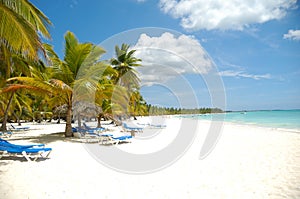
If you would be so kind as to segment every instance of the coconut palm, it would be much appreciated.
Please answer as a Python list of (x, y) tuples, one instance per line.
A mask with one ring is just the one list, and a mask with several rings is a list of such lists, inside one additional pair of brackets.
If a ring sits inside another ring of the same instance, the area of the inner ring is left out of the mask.
[(65, 136), (72, 136), (72, 125), (71, 127), (73, 98), (76, 94), (76, 100), (84, 100), (81, 96), (88, 96), (89, 92), (92, 94), (96, 88), (99, 79), (106, 67), (103, 63), (98, 61), (100, 57), (105, 51), (100, 47), (96, 46), (91, 43), (80, 43), (72, 32), (67, 32), (65, 35), (65, 50), (64, 59), (61, 61), (50, 45), (46, 45), (47, 54), (52, 64), (50, 68), (52, 76), (49, 82), (57, 88), (60, 94), (59, 96), (67, 107), (66, 127), (65, 132)]
[(50, 38), (49, 27), (51, 24), (50, 20), (37, 8), (27, 0), (0, 0), (0, 46), (4, 46), (15, 53), (21, 53), (21, 55), (27, 57), (32, 58), (38, 60), (38, 51), (44, 51), (40, 37), (40, 35), (46, 38)]
[[(18, 121), (18, 117), (22, 115), (23, 111), (27, 114), (32, 114), (31, 104), (34, 98), (31, 94), (35, 93), (40, 94), (41, 90), (45, 93), (49, 93), (48, 87), (44, 87), (43, 89), (37, 89), (34, 84), (30, 85), (25, 85), (19, 84), (15, 81), (19, 78), (32, 79), (36, 79), (35, 84), (42, 79), (45, 75), (45, 70), (44, 66), (37, 66), (39, 62), (24, 62), (24, 68), (20, 67), (16, 67), (12, 75), (14, 78), (7, 79), (8, 83), (5, 81), (2, 85), (0, 90), (3, 102), (4, 102), (2, 108), (3, 112), (3, 116), (1, 129), (5, 131), (6, 129), (6, 125), (8, 117), (13, 115)], [(29, 89), (33, 90), (30, 93), (25, 89)]]
[[(50, 38), (48, 28), (51, 24), (50, 20), (37, 8), (27, 0), (0, 0), (0, 75), (0, 88), (5, 88), (7, 79), (15, 75), (20, 76), (24, 75), (24, 69), (28, 69), (28, 65), (27, 61), (34, 60), (38, 60), (39, 52), (44, 52), (40, 37), (40, 35), (46, 38)], [(2, 114), (3, 114), (1, 130), (6, 130), (6, 123), (11, 104), (13, 103), (15, 90), (11, 93), (3, 92), (1, 94)]]
[[(26, 107), (27, 106), (24, 100), (26, 97), (23, 95), (27, 93), (21, 92), (17, 92), (16, 94), (16, 90), (11, 90), (11, 92), (7, 92), (6, 87), (7, 85), (6, 81), (9, 77), (14, 76), (30, 76), (31, 74), (31, 69), (36, 67), (38, 71), (44, 69), (44, 65), (41, 64), (41, 62), (37, 61), (28, 60), (28, 59), (20, 56), (20, 55), (14, 53), (6, 52), (10, 54), (10, 58), (6, 59), (8, 57), (2, 56), (0, 56), (1, 61), (0, 64), (0, 73), (5, 75), (1, 75), (0, 91), (1, 90), (6, 90), (6, 91), (1, 93), (2, 97), (1, 99), (3, 103), (2, 102), (3, 117), (2, 121), (1, 130), (7, 130), (6, 125), (8, 117), (8, 116), (13, 114), (17, 116), (13, 110), (17, 110), (21, 111), (23, 109), (20, 107), (14, 107), (14, 105), (22, 104)], [(23, 96), (24, 98), (21, 97)]]
[[(98, 113), (98, 127), (102, 127), (100, 122), (102, 118), (107, 118), (112, 120), (116, 122), (115, 117), (116, 116), (126, 113), (126, 109), (129, 98), (127, 94), (127, 90), (123, 87), (118, 85), (114, 85), (112, 81), (109, 79), (104, 78), (99, 81), (95, 98), (95, 104), (100, 107), (101, 107), (102, 111)], [(110, 74), (113, 75), (114, 73)]]
[(134, 117), (135, 120), (136, 118), (136, 116), (139, 115), (146, 115), (148, 111), (147, 110), (147, 105), (145, 101), (139, 91), (136, 91), (131, 93), (129, 102), (128, 107), (130, 115)]
[(115, 82), (116, 83), (127, 88), (128, 90), (132, 90), (132, 88), (138, 88), (139, 86), (140, 81), (137, 72), (134, 68), (142, 65), (138, 62), (141, 62), (141, 59), (139, 59), (133, 56), (136, 50), (131, 50), (129, 51), (130, 46), (126, 44), (122, 44), (121, 49), (119, 46), (115, 46), (115, 48), (116, 58), (112, 58), (110, 61), (114, 68), (118, 73), (114, 78)]

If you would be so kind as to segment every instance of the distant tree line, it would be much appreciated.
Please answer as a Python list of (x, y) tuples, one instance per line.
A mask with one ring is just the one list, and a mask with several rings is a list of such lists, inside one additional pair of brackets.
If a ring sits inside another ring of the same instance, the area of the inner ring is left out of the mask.
[(186, 114), (199, 114), (218, 113), (224, 113), (224, 111), (222, 109), (218, 108), (181, 108), (168, 107), (164, 107), (154, 106), (150, 104), (147, 105), (149, 115), (167, 115)]

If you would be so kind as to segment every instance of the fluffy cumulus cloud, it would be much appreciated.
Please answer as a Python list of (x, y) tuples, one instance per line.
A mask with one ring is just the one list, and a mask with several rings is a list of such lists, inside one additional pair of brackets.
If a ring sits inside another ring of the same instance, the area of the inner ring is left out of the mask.
[(203, 74), (208, 73), (212, 66), (213, 68), (213, 63), (208, 55), (201, 45), (198, 40), (191, 36), (183, 35), (176, 37), (172, 33), (166, 32), (158, 37), (152, 37), (145, 34), (141, 34), (137, 43), (133, 48), (137, 50), (135, 56), (142, 59), (143, 67), (138, 68), (142, 80), (149, 83), (158, 82), (162, 82), (166, 81), (171, 78), (175, 77), (179, 75), (188, 74)]
[(159, 5), (162, 11), (172, 16), (181, 20), (181, 24), (185, 29), (193, 31), (203, 29), (211, 30), (214, 29), (218, 29), (227, 30), (225, 29), (241, 30), (252, 24), (261, 23), (276, 19), (280, 19), (284, 17), (289, 9), (296, 7), (297, 0), (160, 0)]
[(300, 38), (300, 30), (289, 30), (288, 33), (283, 35), (284, 40), (285, 39), (298, 40), (299, 42)]

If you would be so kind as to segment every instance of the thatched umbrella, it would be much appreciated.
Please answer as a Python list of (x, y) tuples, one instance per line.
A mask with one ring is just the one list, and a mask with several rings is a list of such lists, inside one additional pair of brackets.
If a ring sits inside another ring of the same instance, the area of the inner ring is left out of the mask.
[(85, 117), (91, 118), (93, 117), (97, 118), (97, 117), (101, 112), (102, 114), (102, 108), (98, 106), (93, 103), (81, 101), (77, 101), (79, 102), (75, 102), (73, 106), (73, 114), (78, 120), (78, 125), (80, 129), (81, 127), (81, 120), (82, 116)]
[(65, 104), (60, 106), (59, 106), (55, 108), (54, 109), (53, 111), (54, 115), (58, 117), (58, 119), (57, 123), (60, 123), (60, 119), (62, 115), (65, 116), (67, 115), (67, 108), (68, 110), (67, 104)]

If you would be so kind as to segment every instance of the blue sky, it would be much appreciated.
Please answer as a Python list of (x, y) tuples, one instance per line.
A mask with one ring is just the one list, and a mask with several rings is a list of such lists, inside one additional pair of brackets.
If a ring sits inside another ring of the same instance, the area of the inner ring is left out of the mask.
[(88, 1), (80, 0), (32, 0), (31, 2), (46, 14), (54, 25), (50, 30), (53, 39), (49, 43), (53, 44), (57, 53), (63, 57), (64, 34), (69, 30), (73, 32), (81, 42), (91, 42), (103, 46), (107, 51), (106, 57), (113, 57), (113, 48), (115, 44), (127, 43), (138, 50), (136, 55), (143, 59), (143, 67), (139, 70), (142, 80), (142, 92), (148, 103), (164, 106), (191, 107), (197, 106), (202, 107), (219, 106), (216, 99), (223, 88), (216, 79), (205, 77), (210, 75), (215, 78), (221, 78), (223, 83), (227, 110), (280, 109), (300, 109), (300, 103), (300, 4), (295, 0), (275, 0), (271, 1), (233, 0), (222, 1), (212, 0), (114, 0), (106, 1), (92, 0)]

